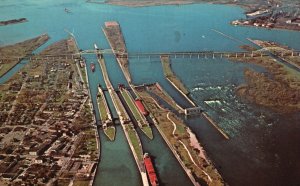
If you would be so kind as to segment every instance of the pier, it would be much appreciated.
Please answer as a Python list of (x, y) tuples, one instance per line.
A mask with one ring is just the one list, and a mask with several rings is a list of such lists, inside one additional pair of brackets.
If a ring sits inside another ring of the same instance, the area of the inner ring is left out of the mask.
[[(117, 51), (122, 51), (123, 53), (127, 51), (125, 41), (122, 34), (120, 26), (117, 22), (105, 22), (105, 28), (102, 28), (103, 31), (110, 45), (118, 63), (125, 77), (125, 78), (132, 89), (134, 92), (134, 89), (131, 84), (131, 76), (129, 70), (128, 64), (128, 60), (127, 58), (123, 58), (118, 55)], [(153, 136), (151, 128), (148, 122), (145, 117), (139, 110), (135, 104), (135, 102), (129, 91), (122, 85), (123, 86), (119, 86), (119, 91), (120, 89), (121, 94), (129, 108), (138, 125), (145, 134), (152, 140)]]
[[(123, 72), (126, 79), (129, 83), (130, 85), (131, 81), (131, 78), (129, 70), (128, 62), (128, 58), (125, 42), (122, 34), (121, 29), (118, 23), (116, 22), (105, 22), (105, 27), (103, 28), (102, 29), (107, 39), (112, 50), (112, 52), (115, 56), (118, 63), (120, 67)], [(121, 56), (120, 54), (121, 52)]]
[(105, 83), (112, 100), (113, 103), (116, 109), (122, 127), (129, 145), (140, 172), (143, 183), (144, 186), (148, 186), (149, 184), (146, 172), (143, 161), (143, 151), (142, 147), (141, 142), (137, 133), (134, 128), (134, 126), (131, 120), (115, 90), (114, 90), (109, 78), (106, 68), (105, 62), (103, 58), (98, 57), (98, 61), (100, 65)]
[(165, 76), (169, 83), (183, 95), (187, 101), (195, 107), (197, 106), (191, 99), (189, 96), (190, 92), (188, 90), (185, 86), (175, 74), (172, 69), (171, 67), (170, 60), (169, 56), (161, 56), (161, 60), (164, 73)]
[(97, 98), (98, 107), (100, 115), (102, 127), (104, 131), (104, 132), (111, 141), (113, 141), (115, 137), (115, 128), (109, 107), (108, 106), (107, 101), (105, 97), (105, 95), (101, 87), (99, 85), (98, 89), (98, 93)]
[(153, 134), (150, 126), (147, 120), (143, 114), (141, 114), (141, 113), (137, 107), (134, 100), (129, 91), (124, 88), (121, 86), (120, 85), (119, 89), (122, 96), (128, 106), (136, 121), (141, 130), (145, 133), (148, 138), (153, 139)]

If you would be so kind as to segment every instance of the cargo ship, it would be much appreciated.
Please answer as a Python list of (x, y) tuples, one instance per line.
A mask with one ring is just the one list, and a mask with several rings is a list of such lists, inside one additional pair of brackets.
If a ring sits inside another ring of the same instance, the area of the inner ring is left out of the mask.
[(95, 64), (92, 62), (90, 66), (92, 72), (96, 71), (95, 70)]
[(149, 113), (145, 108), (142, 102), (143, 101), (137, 98), (135, 101), (135, 103), (139, 110), (144, 116), (148, 116), (149, 114)]
[(145, 167), (147, 171), (148, 176), (150, 181), (151, 186), (157, 186), (159, 185), (157, 177), (155, 172), (154, 167), (152, 163), (151, 159), (148, 153), (145, 153), (144, 156), (144, 161)]

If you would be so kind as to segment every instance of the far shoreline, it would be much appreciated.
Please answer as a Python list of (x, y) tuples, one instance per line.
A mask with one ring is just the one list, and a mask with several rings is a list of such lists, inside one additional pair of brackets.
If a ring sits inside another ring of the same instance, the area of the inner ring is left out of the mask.
[(182, 0), (165, 2), (163, 1), (153, 2), (149, 1), (139, 2), (135, 1), (131, 2), (127, 1), (119, 1), (109, 0), (101, 2), (100, 1), (90, 0), (86, 0), (86, 3), (103, 4), (110, 5), (127, 7), (138, 8), (142, 7), (161, 6), (173, 6), (199, 4), (205, 4), (222, 5), (235, 6), (240, 7), (246, 11), (250, 8), (249, 6), (241, 5), (229, 2), (219, 1), (214, 2), (196, 1), (195, 0), (185, 1)]
[[(131, 2), (127, 0), (123, 1), (117, 0), (105, 0), (102, 2), (95, 0), (86, 0), (86, 3), (101, 4), (116, 6), (120, 6), (127, 7), (136, 8), (160, 6), (174, 6), (200, 4), (222, 5), (224, 5), (242, 8), (244, 10), (243, 14), (245, 15), (247, 12), (251, 10), (252, 6), (250, 5), (245, 5), (239, 4), (232, 2), (226, 2), (223, 0), (221, 0), (213, 2), (199, 1), (191, 0), (187, 1), (179, 0), (173, 0), (166, 2), (167, 1), (162, 1), (154, 2), (150, 0), (148, 1), (141, 1), (143, 2), (133, 1)], [(234, 26), (245, 26), (255, 28), (261, 28), (269, 30), (282, 30), (299, 32), (300, 30), (300, 29), (296, 29), (281, 27), (267, 28), (259, 26), (259, 27), (252, 25), (233, 25), (232, 22), (228, 24), (230, 24)]]

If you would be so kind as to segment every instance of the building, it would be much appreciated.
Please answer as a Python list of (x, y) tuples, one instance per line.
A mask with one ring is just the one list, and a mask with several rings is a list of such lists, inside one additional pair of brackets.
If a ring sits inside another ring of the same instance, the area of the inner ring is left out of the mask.
[(184, 109), (185, 116), (186, 115), (194, 115), (201, 114), (203, 111), (201, 107), (192, 107), (194, 108), (190, 108)]

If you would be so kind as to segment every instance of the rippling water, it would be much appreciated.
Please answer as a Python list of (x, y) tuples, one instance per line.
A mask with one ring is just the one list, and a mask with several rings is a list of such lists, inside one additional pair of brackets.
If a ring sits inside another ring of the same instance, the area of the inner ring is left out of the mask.
[[(66, 29), (74, 33), (81, 49), (91, 49), (95, 43), (102, 48), (109, 48), (108, 44), (101, 30), (101, 26), (108, 20), (117, 20), (121, 25), (126, 42), (128, 50), (133, 52), (142, 51), (196, 51), (200, 50), (233, 51), (240, 50), (239, 45), (249, 42), (245, 39), (250, 38), (276, 41), (300, 50), (300, 33), (291, 31), (258, 29), (249, 27), (235, 27), (228, 24), (231, 20), (244, 17), (242, 9), (234, 6), (214, 5), (203, 4), (180, 6), (166, 6), (135, 8), (105, 5), (88, 4), (83, 1), (67, 0), (60, 2), (45, 0), (41, 2), (36, 0), (25, 0), (21, 2), (14, 0), (1, 0), (0, 5), (0, 19), (2, 20), (26, 17), (30, 22), (0, 27), (0, 45), (17, 42), (47, 32), (51, 38), (44, 47), (39, 48), (36, 52), (40, 51), (48, 45), (67, 36)], [(186, 59), (172, 60), (172, 66), (175, 72), (187, 86), (194, 100), (206, 110), (212, 117), (232, 138), (228, 141), (224, 140), (206, 120), (200, 117), (186, 119), (187, 123), (195, 132), (227, 182), (232, 185), (295, 185), (300, 182), (298, 175), (300, 171), (298, 158), (300, 154), (299, 139), (299, 115), (280, 116), (268, 110), (242, 102), (235, 95), (235, 87), (244, 82), (243, 71), (245, 67), (252, 68), (263, 72), (264, 70), (253, 65), (229, 62), (225, 60), (213, 59), (190, 60)], [(129, 62), (134, 84), (158, 81), (183, 107), (189, 105), (164, 78), (159, 59), (133, 59)], [(113, 145), (102, 139), (103, 161), (103, 174), (101, 174), (101, 162), (99, 174), (103, 185), (110, 183), (105, 175), (110, 175), (109, 166), (119, 167), (118, 163), (111, 163), (118, 152), (127, 158), (120, 159), (121, 164), (129, 160), (128, 166), (133, 181), (126, 184), (139, 184), (139, 178), (132, 157), (128, 154), (129, 150), (122, 142), (125, 138), (120, 134), (117, 142)], [(114, 58), (106, 57), (108, 70), (114, 86), (125, 80)], [(94, 99), (98, 82), (104, 83), (97, 65), (96, 73), (90, 74), (91, 90)], [(170, 166), (165, 170), (176, 170), (180, 169), (168, 151), (156, 162), (174, 162), (162, 164)], [(150, 145), (144, 142), (147, 150), (153, 151), (156, 157), (160, 157), (160, 148), (165, 148), (165, 145)], [(213, 31), (212, 28), (237, 38), (239, 41), (229, 39)], [(170, 172), (159, 170), (161, 178), (169, 176)], [(88, 63), (95, 60), (95, 55), (88, 58)], [(64, 12), (65, 7), (71, 10), (70, 15)], [(178, 181), (186, 178), (177, 176)], [(159, 139), (156, 143), (164, 143)], [(17, 68), (8, 75), (15, 73)], [(120, 145), (123, 149), (117, 150)], [(116, 170), (112, 168), (112, 173)]]

